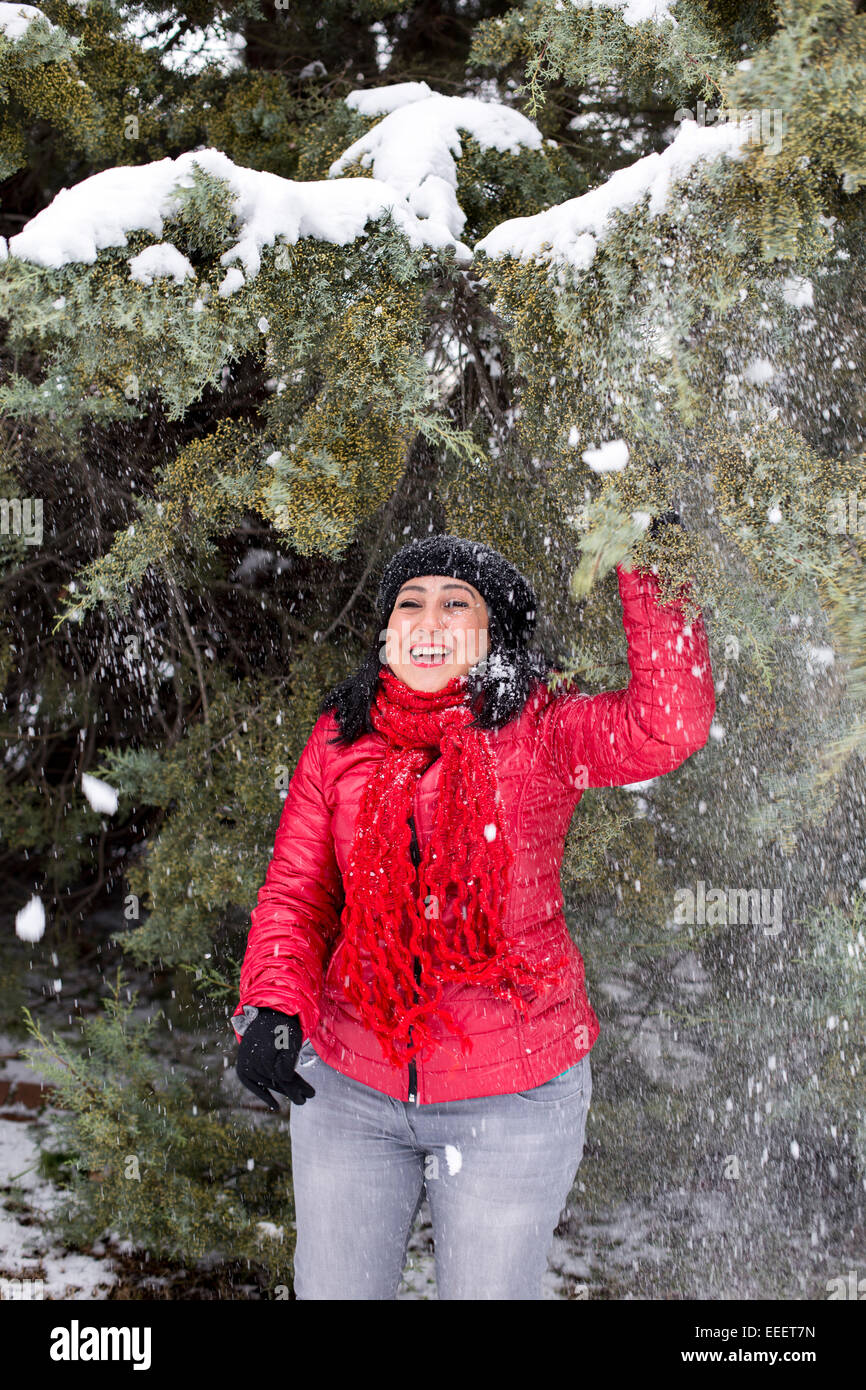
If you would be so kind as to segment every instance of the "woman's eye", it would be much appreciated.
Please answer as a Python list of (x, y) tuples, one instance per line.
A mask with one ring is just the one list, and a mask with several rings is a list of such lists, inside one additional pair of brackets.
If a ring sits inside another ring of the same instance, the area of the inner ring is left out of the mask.
[[(446, 601), (445, 607), (469, 607), (467, 601), (457, 600)], [(403, 608), (407, 606), (415, 606), (418, 601), (407, 599), (399, 602), (398, 607)]]

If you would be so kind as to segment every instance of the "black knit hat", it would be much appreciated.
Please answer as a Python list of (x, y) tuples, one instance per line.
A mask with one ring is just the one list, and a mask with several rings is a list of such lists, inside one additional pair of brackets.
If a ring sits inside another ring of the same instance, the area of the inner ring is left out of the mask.
[(386, 627), (400, 588), (409, 579), (424, 575), (445, 575), (467, 581), (479, 591), (495, 618), (497, 628), (508, 648), (518, 648), (528, 645), (535, 628), (537, 601), (533, 587), (523, 574), (500, 553), (476, 541), (452, 535), (437, 534), (409, 542), (390, 559), (384, 571), (377, 594), (377, 614), (382, 628)]

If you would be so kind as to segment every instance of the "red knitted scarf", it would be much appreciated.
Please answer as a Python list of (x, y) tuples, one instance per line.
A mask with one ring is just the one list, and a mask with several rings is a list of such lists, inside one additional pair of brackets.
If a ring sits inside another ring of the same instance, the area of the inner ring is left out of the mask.
[[(386, 1059), (399, 1066), (439, 1039), (436, 1020), (460, 1038), (464, 1056), (473, 1044), (440, 1003), (446, 983), (485, 985), (527, 1012), (517, 986), (528, 984), (535, 992), (550, 987), (524, 956), (511, 953), (500, 925), (514, 857), (503, 830), (490, 743), (486, 731), (470, 727), (473, 712), (467, 697), (466, 678), (458, 675), (437, 692), (416, 692), (384, 665), (371, 711), (371, 723), (388, 741), (387, 751), (363, 790), (349, 864), (344, 876), (345, 902), (343, 914), (345, 992), (379, 1040)], [(433, 834), (416, 869), (411, 857), (410, 817), (417, 780), (442, 749), (440, 788)], [(446, 897), (453, 899), (456, 922), (447, 929), (441, 924)], [(364, 981), (361, 966), (364, 955), (373, 961), (373, 983)], [(420, 980), (415, 980), (413, 957), (420, 961)]]

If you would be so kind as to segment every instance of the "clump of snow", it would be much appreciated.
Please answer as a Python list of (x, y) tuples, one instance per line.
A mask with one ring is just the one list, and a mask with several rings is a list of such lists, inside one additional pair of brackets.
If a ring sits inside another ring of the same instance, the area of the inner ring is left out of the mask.
[[(221, 150), (202, 149), (138, 166), (120, 166), (103, 170), (62, 191), (8, 242), (8, 254), (52, 269), (71, 263), (93, 264), (102, 248), (127, 245), (127, 233), (144, 230), (161, 239), (164, 219), (178, 210), (180, 188), (192, 186), (192, 166), (226, 181), (235, 198), (234, 213), (240, 227), (240, 239), (219, 258), (227, 268), (238, 260), (249, 278), (260, 270), (262, 248), (280, 241), (292, 245), (305, 236), (344, 246), (363, 234), (366, 224), (389, 210), (412, 246), (453, 247), (460, 263), (471, 261), (471, 251), (453, 238), (447, 226), (430, 216), (419, 218), (407, 205), (401, 193), (378, 180), (354, 178), (296, 182), (267, 171), (249, 169), (235, 164)], [(232, 269), (220, 287), (220, 294), (231, 293), (245, 282), (240, 270)]]
[(389, 38), (381, 19), (369, 26), (370, 32), (374, 34), (376, 41), (376, 59), (377, 67), (380, 72), (387, 68), (393, 54), (394, 41)]
[(814, 288), (812, 283), (807, 277), (796, 276), (787, 278), (783, 283), (782, 294), (785, 302), (795, 307), (809, 307), (813, 306)]
[(425, 81), (408, 81), (378, 88), (351, 91), (345, 98), (346, 105), (367, 117), (378, 115), (386, 115), (401, 107), (434, 95), (432, 90)]
[(455, 1146), (447, 1143), (444, 1147), (444, 1152), (449, 1174), (452, 1175), (460, 1171), (462, 1164), (462, 1152)]
[(44, 20), (52, 29), (57, 28), (40, 9), (34, 6), (27, 4), (0, 3), (0, 29), (9, 39), (18, 40), (35, 20)]
[(651, 153), (616, 171), (610, 178), (589, 192), (532, 216), (509, 219), (498, 225), (476, 244), (476, 250), (483, 250), (493, 258), (508, 255), (524, 260), (540, 257), (563, 261), (583, 270), (593, 261), (599, 244), (606, 235), (614, 213), (631, 211), (648, 193), (650, 216), (655, 216), (664, 209), (672, 182), (685, 177), (698, 162), (723, 157), (739, 158), (739, 147), (751, 136), (751, 118), (707, 126), (690, 119), (683, 120), (673, 141), (663, 151)]
[(676, 26), (677, 22), (670, 12), (671, 6), (677, 0), (571, 0), (572, 7), (580, 9), (592, 8), (597, 9), (606, 8), (620, 11), (623, 22), (631, 28), (646, 21), (660, 24), (667, 21)]
[(755, 385), (763, 384), (771, 380), (776, 373), (772, 362), (765, 357), (756, 357), (749, 362), (745, 368), (743, 374), (746, 380)]
[(477, 663), (475, 669), (485, 671), (487, 675), (499, 681), (498, 694), (502, 695), (509, 686), (513, 687), (516, 682), (517, 674), (515, 664), (500, 651), (494, 651)]
[(246, 283), (244, 275), (238, 267), (234, 266), (227, 271), (226, 275), (218, 288), (218, 294), (222, 297), (226, 297), (242, 287)]
[(291, 569), (291, 561), (285, 557), (267, 549), (251, 548), (234, 570), (231, 577), (242, 581), (246, 581), (255, 577), (263, 569), (271, 570), (274, 574), (278, 574), (285, 570)]
[(25, 906), (16, 914), (15, 925), (16, 935), (22, 940), (33, 942), (40, 940), (44, 933), (46, 920), (44, 906), (40, 898), (35, 894)]
[(112, 815), (116, 812), (118, 804), (118, 792), (108, 784), (84, 772), (82, 776), (82, 789), (92, 809)]
[(457, 202), (457, 160), (462, 155), (461, 130), (474, 137), (483, 148), (518, 153), (521, 148), (540, 149), (544, 138), (534, 123), (513, 108), (500, 103), (431, 92), (426, 83), (404, 83), (374, 92), (352, 92), (345, 100), (365, 114), (374, 114), (384, 103), (389, 110), (382, 121), (348, 147), (330, 167), (329, 176), (334, 177), (357, 160), (372, 170), (373, 178), (397, 190), (415, 216), (446, 226), (455, 238), (461, 235), (467, 217)]
[(171, 242), (160, 242), (146, 248), (129, 261), (130, 277), (146, 285), (151, 285), (156, 278), (172, 277), (176, 284), (195, 274), (193, 266), (188, 259)]
[(817, 666), (824, 670), (835, 664), (835, 654), (831, 646), (824, 645), (820, 646), (807, 643), (806, 650), (807, 661), (810, 667)]
[(770, 524), (778, 524), (782, 519), (782, 512), (778, 505), (775, 505), (768, 510), (767, 515)]
[(594, 473), (604, 473), (614, 471), (620, 471), (625, 468), (629, 455), (629, 450), (624, 440), (618, 439), (604, 443), (599, 449), (588, 449), (582, 452), (581, 457)]
[(267, 1238), (283, 1241), (285, 1234), (284, 1227), (278, 1226), (274, 1223), (267, 1221), (260, 1221), (256, 1223), (257, 1225), (257, 1230), (261, 1232), (260, 1239)]
[[(671, 328), (664, 328), (660, 325), (653, 325), (650, 334), (650, 343), (656, 354), (664, 358), (669, 359), (673, 356), (674, 336)], [(671, 258), (664, 258), (667, 263)]]

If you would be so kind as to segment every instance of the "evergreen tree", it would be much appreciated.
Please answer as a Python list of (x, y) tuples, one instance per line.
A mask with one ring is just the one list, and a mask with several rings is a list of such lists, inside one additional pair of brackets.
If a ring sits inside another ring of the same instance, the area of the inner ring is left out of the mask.
[[(658, 566), (667, 602), (690, 580), (710, 633), (718, 706), (709, 745), (674, 774), (642, 787), (587, 792), (573, 821), (564, 873), (568, 912), (603, 1025), (598, 1054), (614, 1080), (593, 1099), (587, 1205), (614, 1199), (626, 1170), (665, 1223), (663, 1192), (711, 1185), (730, 1205), (730, 1280), (743, 1250), (765, 1249), (753, 1296), (797, 1296), (803, 1272), (780, 1269), (765, 1215), (774, 1204), (805, 1231), (824, 1201), (841, 1231), (861, 1212), (866, 1171), (862, 1038), (855, 977), (862, 964), (866, 726), (864, 375), (866, 13), (852, 0), (791, 0), (741, 7), (711, 0), (445, 0), (172, 6), (45, 2), (36, 16), (0, 5), (0, 492), (0, 672), (6, 776), (0, 793), (1, 853), (15, 908), (40, 893), (60, 935), (106, 896), (121, 902), (112, 938), (140, 967), (204, 975), (183, 997), (187, 1023), (225, 1028), (253, 898), (265, 872), (284, 790), (324, 691), (356, 666), (370, 637), (377, 579), (388, 556), (410, 535), (445, 529), (496, 545), (534, 580), (562, 677), (592, 692), (629, 682), (613, 566), (623, 558)], [(122, 1208), (131, 1239), (189, 1256), (204, 1179), (194, 1160), (176, 1220), (148, 1209), (148, 1187)], [(70, 1146), (98, 1168), (115, 1126), (121, 1148), (149, 1102), (143, 1081), (92, 1116), (82, 1098)], [(782, 888), (781, 931), (717, 908), (700, 921), (678, 915), (679, 893)], [(710, 1058), (701, 1087), (680, 1086), (675, 1064), (638, 1092), (632, 1074), (650, 1025), (669, 1044)], [(182, 44), (202, 34), (233, 44), (233, 62), (184, 60)], [(211, 1090), (207, 1134), (227, 1153), (238, 1131)], [(704, 1255), (675, 1251), (683, 1292), (707, 1287)], [(228, 1256), (251, 1252), (238, 1206), (218, 1236)], [(107, 781), (120, 795), (112, 816), (87, 801), (84, 775)], [(159, 1126), (151, 1111), (139, 1146), (153, 1173)], [(26, 535), (27, 499), (40, 501), (43, 535)], [(182, 1133), (186, 1092), (163, 1117)], [(674, 504), (684, 527), (647, 526)], [(104, 1023), (116, 1051), (122, 1022)]]

